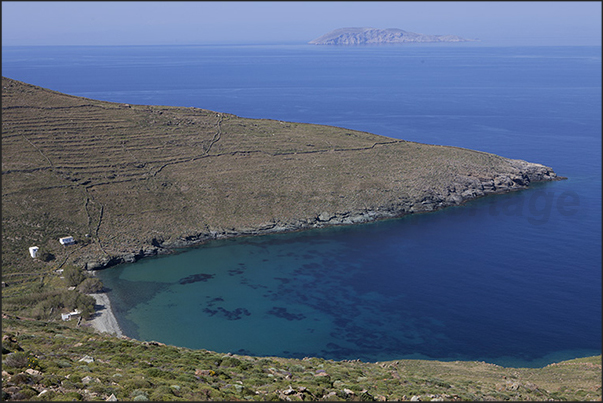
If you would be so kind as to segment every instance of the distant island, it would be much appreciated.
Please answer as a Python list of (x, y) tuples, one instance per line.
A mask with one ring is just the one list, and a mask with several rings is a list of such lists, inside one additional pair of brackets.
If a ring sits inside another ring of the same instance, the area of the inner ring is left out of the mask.
[(342, 28), (334, 30), (309, 42), (309, 44), (324, 45), (335, 45), (350, 46), (361, 45), (384, 44), (414, 43), (457, 42), (463, 42), (478, 41), (474, 39), (467, 39), (454, 35), (428, 35), (405, 31), (400, 29), (393, 28), (383, 29), (369, 28), (365, 27), (363, 28)]

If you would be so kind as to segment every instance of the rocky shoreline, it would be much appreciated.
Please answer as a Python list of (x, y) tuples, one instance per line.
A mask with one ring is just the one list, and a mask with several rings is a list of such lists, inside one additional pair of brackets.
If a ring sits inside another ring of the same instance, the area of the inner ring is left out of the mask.
[(561, 180), (568, 178), (558, 176), (550, 167), (521, 160), (510, 160), (512, 172), (499, 174), (489, 178), (481, 178), (468, 176), (450, 186), (447, 194), (434, 193), (422, 199), (401, 204), (377, 207), (372, 209), (338, 212), (324, 212), (314, 217), (288, 222), (269, 222), (253, 228), (239, 228), (190, 234), (169, 243), (156, 238), (148, 245), (136, 250), (92, 260), (84, 263), (84, 270), (98, 270), (125, 263), (133, 263), (145, 257), (170, 254), (179, 249), (196, 246), (214, 240), (245, 236), (254, 236), (297, 231), (339, 225), (348, 225), (366, 223), (382, 219), (398, 218), (410, 214), (433, 212), (446, 207), (457, 206), (481, 197), (527, 189), (531, 183)]

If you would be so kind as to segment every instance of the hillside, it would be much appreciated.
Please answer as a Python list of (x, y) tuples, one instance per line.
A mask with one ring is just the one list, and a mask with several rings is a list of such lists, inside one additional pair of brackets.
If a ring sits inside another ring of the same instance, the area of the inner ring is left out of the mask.
[(355, 361), (337, 362), (318, 358), (288, 359), (273, 357), (254, 357), (167, 346), (156, 342), (144, 342), (94, 333), (85, 328), (74, 328), (60, 324), (3, 317), (2, 338), (3, 351), (2, 400), (134, 400), (138, 401), (187, 400), (269, 401), (280, 400), (390, 401), (397, 400), (433, 401), (522, 400), (601, 400), (601, 356), (577, 359), (549, 365), (543, 368), (507, 368), (482, 362), (448, 362), (413, 360), (402, 360), (374, 363)]
[[(214, 238), (355, 223), (438, 209), (488, 194), (525, 188), (534, 181), (559, 179), (550, 167), (472, 150), (415, 143), (342, 128), (262, 119), (246, 119), (229, 114), (193, 108), (118, 104), (70, 96), (3, 77), (2, 104), (2, 252), (4, 281), (11, 283), (41, 271), (67, 264), (92, 269), (134, 260)], [(36, 245), (47, 259), (31, 259), (27, 248)], [(76, 245), (62, 246), (57, 239), (73, 235)]]
[(309, 42), (309, 44), (322, 45), (339, 45), (346, 46), (380, 44), (422, 43), (443, 43), (476, 41), (471, 39), (465, 39), (455, 35), (428, 35), (410, 32), (395, 28), (383, 29), (369, 28), (366, 27), (362, 28), (342, 28), (334, 30)]

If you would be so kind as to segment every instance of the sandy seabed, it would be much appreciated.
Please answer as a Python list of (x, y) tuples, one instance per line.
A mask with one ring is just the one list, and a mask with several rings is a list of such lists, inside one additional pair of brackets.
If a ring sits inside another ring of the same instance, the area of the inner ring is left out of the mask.
[(89, 294), (96, 299), (96, 305), (102, 307), (96, 311), (93, 317), (89, 322), (94, 328), (100, 332), (108, 333), (112, 333), (118, 336), (122, 336), (123, 334), (115, 317), (112, 311), (110, 301), (106, 293), (99, 293), (95, 294)]

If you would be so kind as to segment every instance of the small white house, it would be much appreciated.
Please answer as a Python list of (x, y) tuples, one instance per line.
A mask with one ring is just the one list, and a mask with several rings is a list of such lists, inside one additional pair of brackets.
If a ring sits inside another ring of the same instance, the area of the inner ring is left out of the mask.
[(62, 313), (61, 316), (63, 321), (68, 321), (74, 316), (76, 316), (80, 314), (80, 313), (77, 309), (72, 312), (68, 313)]
[(76, 243), (72, 236), (66, 236), (68, 237), (63, 237), (59, 239), (59, 242), (63, 245), (68, 245)]
[(36, 258), (39, 247), (35, 246), (31, 246), (33, 247), (29, 247), (29, 252), (32, 258)]

